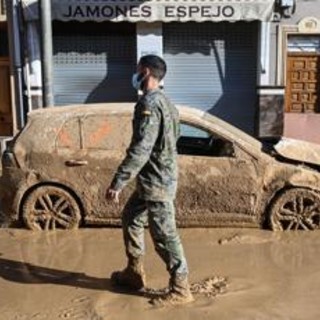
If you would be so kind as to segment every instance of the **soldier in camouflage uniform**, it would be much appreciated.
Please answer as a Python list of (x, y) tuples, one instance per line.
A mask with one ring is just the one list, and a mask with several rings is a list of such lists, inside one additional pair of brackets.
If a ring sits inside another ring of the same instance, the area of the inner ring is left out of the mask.
[(159, 84), (166, 72), (166, 64), (160, 57), (152, 55), (148, 55), (141, 58), (139, 62), (137, 72), (133, 77), (132, 81), (135, 88), (143, 91), (143, 95), (135, 106), (133, 125), (133, 134), (131, 143), (127, 151), (127, 155), (118, 169), (110, 186), (107, 191), (107, 198), (117, 201), (120, 192), (128, 182), (137, 177), (137, 189), (129, 200), (124, 209), (122, 217), (122, 221), (124, 240), (128, 262), (127, 267), (122, 271), (114, 272), (111, 277), (112, 281), (116, 284), (125, 286), (131, 289), (139, 290), (145, 287), (145, 274), (143, 269), (142, 260), (144, 253), (144, 228), (147, 223), (157, 252), (164, 262), (170, 275), (169, 292), (159, 298), (153, 300), (152, 303), (158, 305), (187, 303), (193, 301), (188, 282), (188, 269), (181, 242), (176, 227), (174, 202), (177, 186), (177, 155), (176, 144), (179, 133), (179, 112), (159, 88)]

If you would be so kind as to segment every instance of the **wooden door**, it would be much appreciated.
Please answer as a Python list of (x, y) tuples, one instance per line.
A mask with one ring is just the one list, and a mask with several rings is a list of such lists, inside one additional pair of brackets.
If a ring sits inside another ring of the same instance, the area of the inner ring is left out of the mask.
[(0, 136), (7, 136), (12, 134), (13, 122), (11, 104), (10, 78), (10, 66), (8, 58), (0, 58)]
[(286, 97), (286, 111), (289, 112), (303, 113), (310, 112), (320, 112), (320, 55), (313, 54), (289, 53), (287, 61), (287, 74)]

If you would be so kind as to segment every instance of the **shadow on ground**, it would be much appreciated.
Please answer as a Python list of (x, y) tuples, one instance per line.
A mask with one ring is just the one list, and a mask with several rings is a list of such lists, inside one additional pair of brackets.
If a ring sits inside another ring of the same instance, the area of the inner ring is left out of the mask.
[(0, 277), (8, 281), (26, 284), (51, 284), (69, 286), (80, 288), (105, 291), (109, 291), (114, 293), (139, 296), (143, 296), (151, 299), (159, 295), (159, 293), (153, 292), (153, 293), (146, 291), (132, 291), (121, 288), (115, 287), (112, 283), (110, 278), (99, 278), (86, 275), (85, 273), (73, 272), (38, 266), (28, 263), (21, 262), (3, 258), (0, 258)]

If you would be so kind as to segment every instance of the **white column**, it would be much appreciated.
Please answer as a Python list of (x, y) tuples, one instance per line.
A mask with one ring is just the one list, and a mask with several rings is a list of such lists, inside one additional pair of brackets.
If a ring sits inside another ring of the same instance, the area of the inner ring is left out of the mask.
[(269, 22), (262, 22), (260, 23), (259, 38), (259, 47), (258, 70), (259, 74), (258, 75), (258, 85), (261, 86), (268, 86), (271, 84), (270, 81), (270, 52), (271, 36), (270, 31), (271, 33), (271, 23)]
[(38, 21), (34, 22), (30, 22), (27, 24), (28, 52), (28, 64), (29, 73), (28, 71), (29, 76), (28, 83), (28, 93), (30, 100), (29, 109), (36, 109), (42, 106), (42, 101), (41, 103), (42, 95), (42, 79), (41, 56), (40, 41)]
[(137, 40), (137, 58), (139, 62), (140, 57), (147, 54), (153, 54), (157, 55), (161, 57), (163, 56), (163, 50), (162, 27), (162, 22), (148, 23), (144, 22), (140, 22), (136, 24)]

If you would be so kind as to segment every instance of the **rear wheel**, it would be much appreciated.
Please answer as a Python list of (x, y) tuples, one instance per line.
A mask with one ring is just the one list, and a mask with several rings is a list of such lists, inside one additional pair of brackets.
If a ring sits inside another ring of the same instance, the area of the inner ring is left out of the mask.
[(294, 188), (286, 190), (276, 197), (271, 205), (270, 212), (270, 225), (273, 230), (313, 230), (320, 227), (320, 198), (319, 194), (311, 190), (302, 188)]
[(40, 186), (28, 194), (22, 205), (22, 217), (27, 227), (33, 230), (54, 230), (58, 228), (61, 229), (77, 229), (81, 220), (81, 211), (78, 203), (74, 196), (64, 189), (56, 186)]

